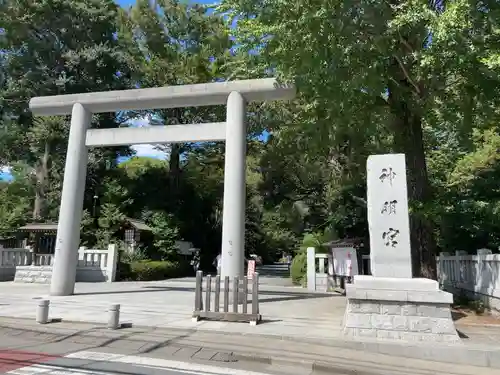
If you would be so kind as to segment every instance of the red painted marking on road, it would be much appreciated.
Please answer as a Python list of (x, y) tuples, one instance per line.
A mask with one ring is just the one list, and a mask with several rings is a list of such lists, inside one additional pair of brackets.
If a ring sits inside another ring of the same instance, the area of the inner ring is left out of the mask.
[(37, 364), (41, 364), (61, 357), (62, 356), (52, 355), (41, 353), (31, 352), (15, 350), (0, 350), (0, 373), (3, 373), (25, 367)]

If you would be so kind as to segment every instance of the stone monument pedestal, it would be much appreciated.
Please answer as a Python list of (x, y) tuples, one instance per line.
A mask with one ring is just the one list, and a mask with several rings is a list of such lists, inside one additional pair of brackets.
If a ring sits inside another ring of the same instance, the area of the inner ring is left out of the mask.
[(354, 283), (347, 285), (346, 294), (348, 301), (343, 323), (343, 334), (353, 338), (368, 338), (418, 342), (432, 342), (455, 343), (461, 342), (451, 316), (450, 305), (453, 301), (453, 295), (440, 290), (437, 281), (421, 278), (396, 278), (365, 276), (360, 275), (354, 277)]

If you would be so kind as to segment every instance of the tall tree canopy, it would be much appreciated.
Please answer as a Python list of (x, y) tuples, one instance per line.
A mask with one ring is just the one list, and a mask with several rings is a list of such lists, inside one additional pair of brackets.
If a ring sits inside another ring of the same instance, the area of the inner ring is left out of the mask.
[[(118, 6), (111, 0), (47, 0), (35, 1), (15, 0), (0, 2), (0, 31), (0, 47), (2, 51), (1, 70), (4, 78), (0, 83), (0, 114), (2, 121), (0, 132), (0, 164), (22, 163), (30, 167), (27, 171), (35, 186), (35, 197), (32, 217), (36, 220), (43, 220), (56, 214), (69, 124), (68, 118), (61, 117), (33, 118), (28, 108), (28, 100), (33, 96), (67, 94), (118, 89), (129, 87), (130, 70), (128, 53), (116, 37)], [(94, 150), (90, 157), (88, 190), (93, 190), (99, 171), (104, 169), (105, 160), (114, 162), (120, 150)], [(93, 127), (116, 127), (115, 114), (94, 115)]]
[(219, 10), (228, 15), (228, 23), (238, 22), (235, 34), (240, 48), (246, 52), (257, 51), (250, 60), (241, 60), (240, 69), (251, 69), (254, 75), (264, 75), (270, 69), (282, 79), (296, 83), (303, 103), (294, 122), (300, 123), (319, 142), (335, 143), (352, 153), (360, 153), (375, 131), (383, 134), (390, 141), (378, 148), (380, 152), (402, 152), (406, 154), (409, 186), (409, 196), (412, 205), (411, 226), (414, 272), (418, 276), (435, 277), (435, 261), (436, 245), (429, 205), (434, 206), (435, 193), (430, 182), (425, 152), (437, 139), (450, 138), (460, 141), (469, 137), (473, 128), (487, 126), (498, 121), (500, 93), (498, 57), (499, 3), (494, 1), (472, 2), (467, 0), (445, 1), (409, 0), (377, 2), (371, 1), (300, 1), (296, 2), (249, 0), (238, 1), (224, 0)]

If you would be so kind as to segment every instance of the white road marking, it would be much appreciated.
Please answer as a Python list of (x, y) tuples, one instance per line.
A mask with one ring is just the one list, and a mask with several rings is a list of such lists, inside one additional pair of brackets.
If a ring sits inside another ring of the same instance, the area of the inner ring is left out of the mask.
[(31, 365), (7, 372), (6, 374), (19, 375), (39, 375), (43, 374), (46, 375), (114, 375), (114, 373), (98, 371), (87, 370), (79, 369), (73, 369), (65, 367), (52, 366), (48, 365)]
[[(84, 351), (79, 351), (60, 358), (79, 359), (94, 361), (98, 361), (120, 363), (146, 368), (162, 369), (168, 371), (176, 371), (194, 375), (270, 375), (265, 373), (208, 365), (204, 365), (163, 359), (111, 353)], [(112, 372), (89, 370), (47, 365), (37, 364), (9, 371), (5, 374), (18, 375), (118, 375)]]
[(270, 375), (265, 373), (216, 366), (191, 363), (163, 359), (129, 355), (109, 354), (103, 359), (103, 353), (99, 352), (81, 351), (66, 355), (65, 358), (96, 360), (111, 362), (124, 363), (141, 367), (159, 368), (169, 370), (174, 370), (204, 374), (211, 373), (219, 375)]

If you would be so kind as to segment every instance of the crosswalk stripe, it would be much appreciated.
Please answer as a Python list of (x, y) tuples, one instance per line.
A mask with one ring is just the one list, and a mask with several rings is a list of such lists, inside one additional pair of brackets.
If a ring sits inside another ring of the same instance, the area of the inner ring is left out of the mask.
[(71, 369), (64, 367), (45, 365), (32, 365), (30, 366), (24, 367), (14, 370), (8, 372), (5, 374), (20, 375), (43, 375), (41, 374), (50, 375), (110, 375), (113, 373), (106, 372), (89, 370), (77, 369)]
[(67, 355), (66, 358), (84, 359), (102, 361), (122, 363), (144, 367), (148, 367), (164, 369), (177, 370), (187, 372), (192, 372), (205, 374), (212, 373), (219, 375), (269, 375), (263, 373), (251, 371), (206, 365), (156, 358), (151, 358), (131, 355), (107, 354), (106, 359), (103, 359), (103, 352), (80, 351)]
[[(103, 352), (79, 351), (59, 358), (77, 359), (98, 362), (108, 362), (117, 363), (158, 370), (175, 371), (188, 375), (270, 375), (265, 373), (244, 370), (192, 363), (163, 359)], [(69, 366), (62, 366), (43, 364), (35, 364), (6, 372), (5, 374), (14, 375), (118, 375), (110, 371), (101, 371), (72, 368)]]

